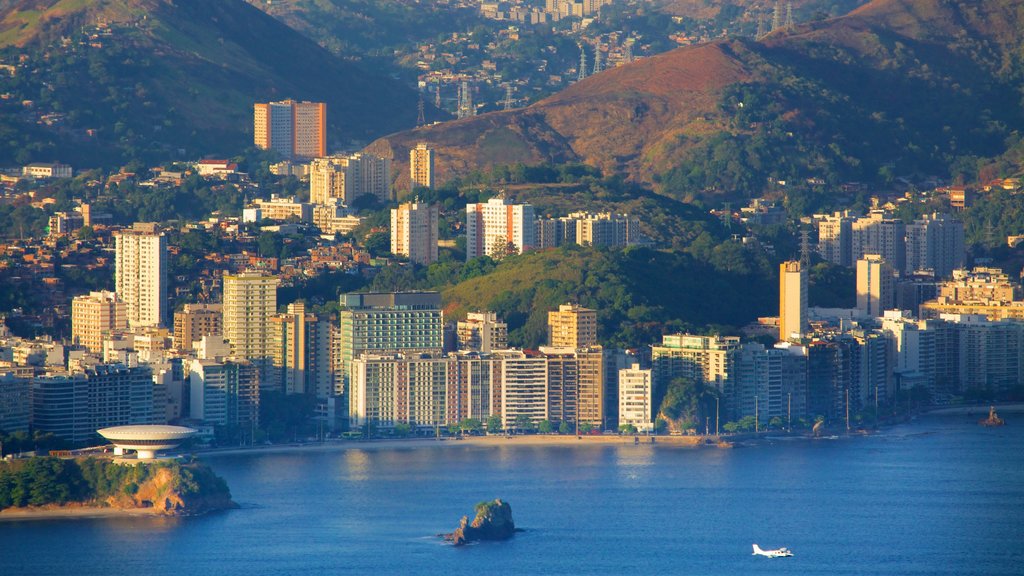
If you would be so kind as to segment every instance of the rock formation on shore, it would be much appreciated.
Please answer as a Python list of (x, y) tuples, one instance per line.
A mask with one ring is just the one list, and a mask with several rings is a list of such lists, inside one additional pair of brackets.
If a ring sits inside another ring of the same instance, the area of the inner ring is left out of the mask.
[(457, 547), (471, 542), (487, 540), (505, 540), (511, 538), (515, 532), (515, 528), (510, 505), (498, 499), (488, 502), (482, 502), (476, 505), (475, 509), (476, 513), (474, 520), (470, 523), (467, 516), (463, 516), (458, 527), (454, 532), (441, 535), (445, 539)]

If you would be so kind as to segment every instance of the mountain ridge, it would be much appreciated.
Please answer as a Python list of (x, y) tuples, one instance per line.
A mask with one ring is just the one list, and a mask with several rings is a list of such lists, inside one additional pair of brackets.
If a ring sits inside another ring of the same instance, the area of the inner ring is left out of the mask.
[[(532, 106), (389, 135), (371, 145), (372, 150), (395, 155), (399, 187), (404, 187), (403, 149), (421, 140), (436, 146), (441, 180), (480, 166), (488, 157), (479, 153), (479, 142), (500, 131), (514, 132), (514, 153), (496, 163), (537, 163), (564, 156), (626, 175), (679, 198), (714, 192), (745, 196), (763, 192), (767, 182), (828, 176), (828, 180), (891, 178), (893, 173), (934, 173), (961, 156), (987, 157), (1001, 152), (995, 147), (1024, 123), (1007, 90), (1019, 88), (1021, 65), (1019, 25), (1024, 22), (1022, 0), (994, 0), (979, 7), (954, 0), (876, 0), (840, 18), (800, 25), (789, 31), (778, 31), (761, 40), (733, 39), (682, 48), (594, 75)], [(526, 117), (532, 125), (545, 126), (545, 146), (536, 145), (520, 127)], [(935, 110), (929, 118), (921, 106)], [(954, 34), (960, 21), (964, 33)]]

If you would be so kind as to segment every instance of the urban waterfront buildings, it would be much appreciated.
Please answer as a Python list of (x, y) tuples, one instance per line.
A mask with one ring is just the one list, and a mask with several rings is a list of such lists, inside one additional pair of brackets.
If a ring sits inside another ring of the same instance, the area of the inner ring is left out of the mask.
[(323, 399), (336, 394), (335, 385), (332, 348), (335, 343), (333, 326), (329, 317), (306, 312), (305, 304), (301, 301), (289, 304), (286, 313), (271, 317), (271, 326), (274, 336), (273, 368), (275, 373), (273, 380), (279, 383), (280, 391), (289, 394), (310, 394)]
[(31, 379), (8, 372), (0, 373), (0, 429), (8, 434), (16, 432), (25, 432), (29, 431), (31, 407), (30, 396)]
[(430, 188), (434, 188), (434, 151), (428, 147), (426, 143), (419, 143), (416, 147), (410, 150), (410, 177), (411, 187), (414, 189), (418, 187)]
[(425, 204), (417, 201), (404, 203), (395, 208), (391, 208), (391, 252), (396, 255), (407, 256), (411, 262), (426, 265), (436, 261), (438, 257), (438, 227), (439, 211), (436, 205)]
[(195, 359), (189, 362), (188, 373), (190, 396), (190, 418), (227, 428), (251, 429), (258, 424), (260, 383), (258, 367), (244, 360), (217, 358), (207, 359)]
[(115, 292), (126, 303), (128, 325), (133, 328), (138, 327), (160, 326), (165, 323), (167, 306), (167, 244), (165, 235), (160, 231), (155, 223), (135, 223), (133, 228), (121, 230), (114, 233), (115, 243)]
[(261, 103), (254, 104), (254, 143), (258, 148), (276, 151), (286, 159), (323, 157), (327, 154), (326, 131), (326, 104), (314, 102), (297, 102), (292, 99), (277, 102)]
[(641, 432), (653, 430), (655, 414), (653, 374), (652, 369), (642, 369), (638, 363), (618, 371), (618, 421), (620, 425), (631, 425)]
[(163, 411), (154, 412), (154, 386), (151, 369), (147, 366), (130, 367), (119, 364), (94, 366), (75, 372), (37, 377), (31, 382), (32, 430), (49, 432), (70, 442), (79, 443), (94, 439), (99, 428), (131, 424), (154, 424), (163, 422)]
[(535, 247), (536, 226), (533, 207), (528, 204), (515, 204), (509, 199), (498, 197), (489, 199), (486, 203), (473, 203), (466, 205), (467, 225), (466, 229), (467, 239), (466, 245), (467, 259), (472, 259), (484, 255), (499, 258), (507, 254), (520, 254)]

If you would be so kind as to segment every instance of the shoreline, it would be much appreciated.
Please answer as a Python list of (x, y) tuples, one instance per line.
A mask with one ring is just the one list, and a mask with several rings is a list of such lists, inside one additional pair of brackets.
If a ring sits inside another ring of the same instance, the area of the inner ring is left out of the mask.
[(14, 508), (7, 508), (0, 511), (0, 522), (11, 521), (59, 519), (115, 518), (137, 517), (156, 518), (177, 518), (178, 516), (164, 514), (154, 508), (138, 508), (128, 509), (74, 504), (66, 506), (57, 506)]

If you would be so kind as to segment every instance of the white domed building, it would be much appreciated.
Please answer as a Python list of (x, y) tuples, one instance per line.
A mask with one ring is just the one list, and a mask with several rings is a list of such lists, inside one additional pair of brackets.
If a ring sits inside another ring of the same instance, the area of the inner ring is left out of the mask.
[(114, 455), (124, 455), (126, 451), (135, 451), (138, 459), (154, 459), (159, 450), (171, 450), (178, 447), (181, 443), (197, 434), (197, 430), (188, 427), (165, 425), (128, 425), (105, 428), (96, 431), (115, 446)]

